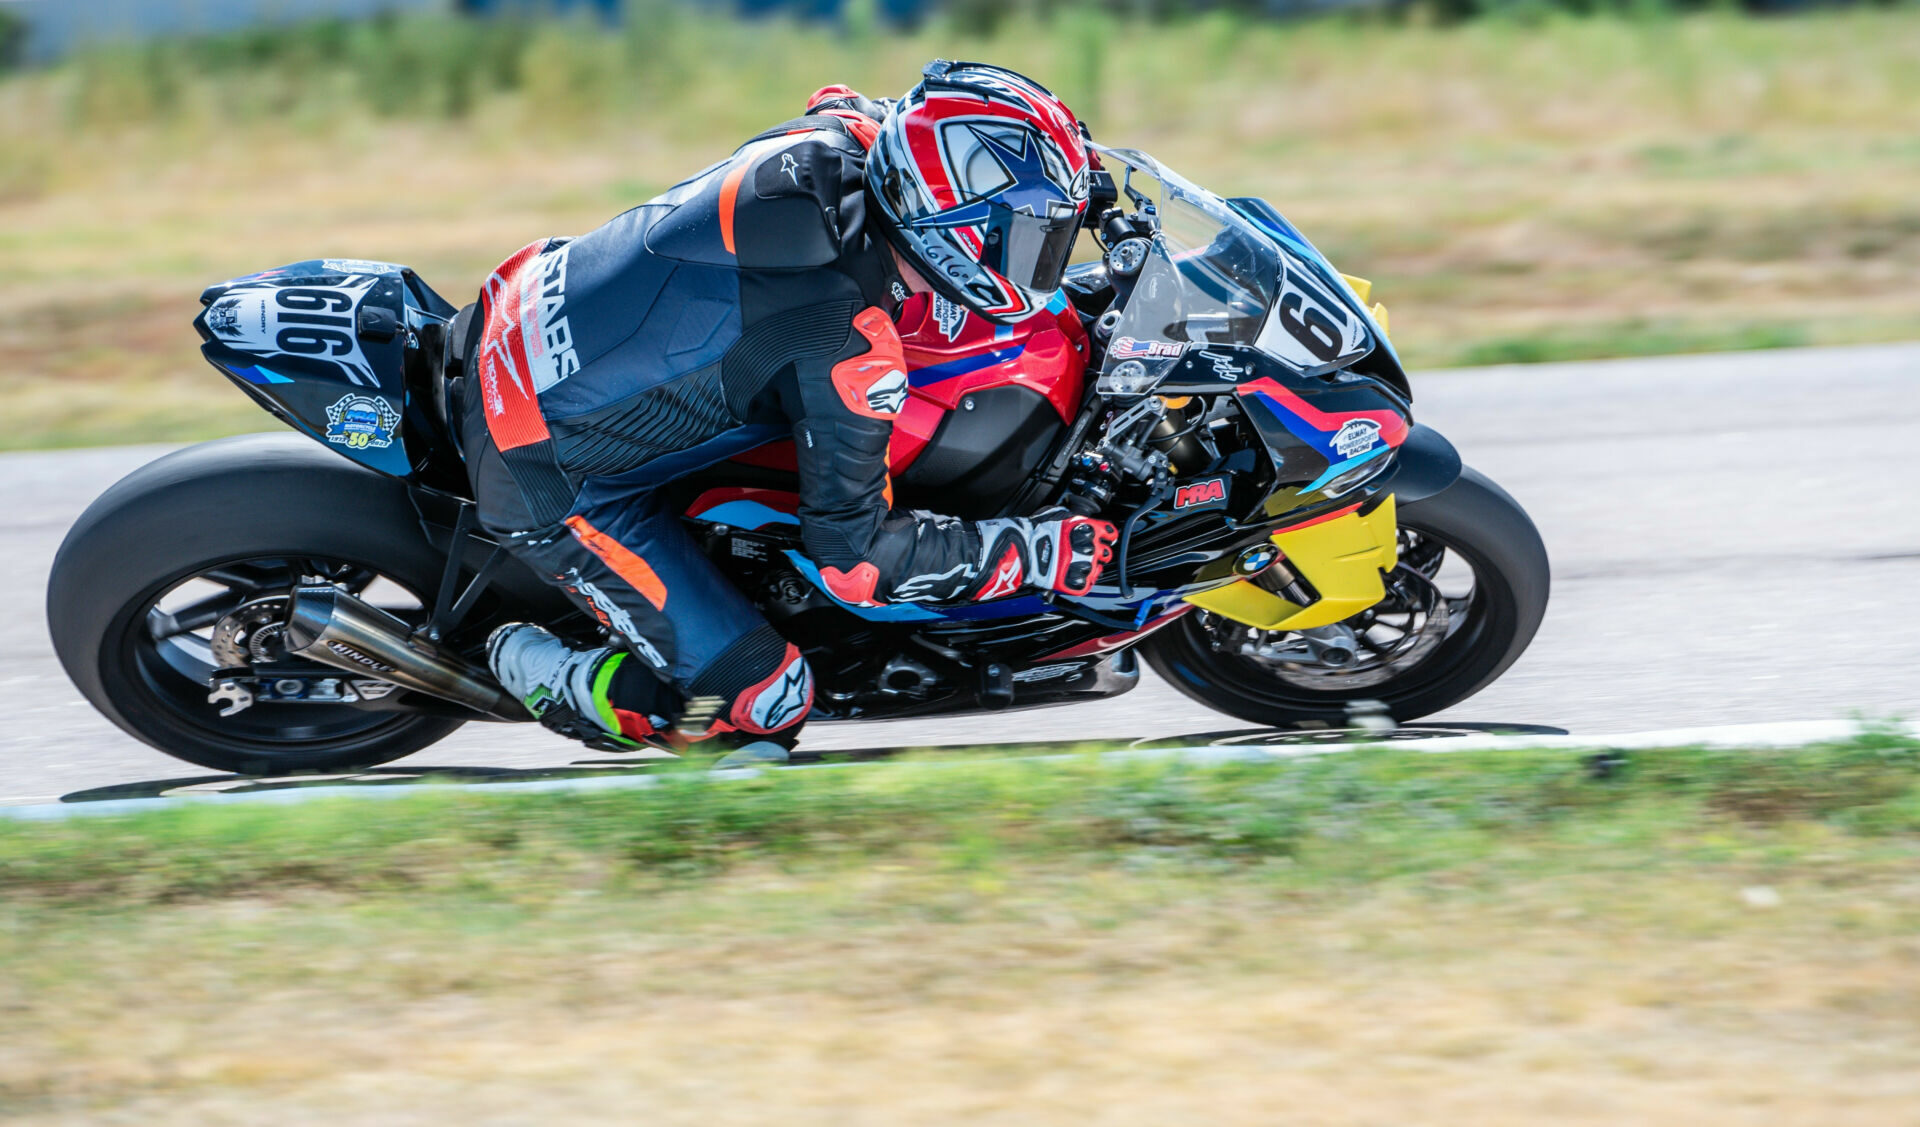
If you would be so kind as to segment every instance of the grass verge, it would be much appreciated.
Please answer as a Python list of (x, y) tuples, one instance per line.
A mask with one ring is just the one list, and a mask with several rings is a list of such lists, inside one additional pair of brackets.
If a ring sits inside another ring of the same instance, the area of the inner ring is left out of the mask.
[(1278, 1106), (1292, 1123), (1896, 1122), (1920, 1092), (1920, 884), (1920, 741), (1874, 733), (1845, 744), (1786, 751), (1646, 751), (1603, 774), (1565, 754), (1364, 754), (1204, 769), (1168, 763), (938, 763), (566, 795), (427, 794), (394, 801), (158, 810), (136, 816), (0, 826), (0, 1110), (21, 1122), (441, 1122), (762, 1122), (772, 1109), (799, 1123), (1271, 1123)]

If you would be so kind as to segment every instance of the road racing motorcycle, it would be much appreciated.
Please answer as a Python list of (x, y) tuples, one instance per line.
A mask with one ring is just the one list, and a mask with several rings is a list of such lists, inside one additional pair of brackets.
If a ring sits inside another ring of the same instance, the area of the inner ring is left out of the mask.
[[(911, 389), (891, 440), (897, 504), (974, 519), (1063, 508), (1110, 519), (1121, 529), (1115, 561), (1087, 597), (1021, 592), (965, 605), (855, 606), (836, 600), (801, 547), (791, 445), (772, 444), (688, 476), (672, 498), (709, 556), (807, 657), (818, 679), (814, 720), (872, 720), (1076, 704), (1135, 687), (1141, 658), (1188, 698), (1260, 726), (1342, 726), (1358, 700), (1406, 721), (1455, 705), (1499, 677), (1531, 642), (1549, 595), (1548, 556), (1526, 512), (1411, 412), (1411, 390), (1367, 281), (1339, 273), (1272, 205), (1255, 198), (1222, 199), (1134, 150), (1105, 149), (1087, 229), (1099, 258), (1077, 264), (1049, 307), (1017, 325), (993, 325), (940, 298), (913, 297), (902, 321)], [(238, 278), (206, 289), (196, 321), (206, 359), (292, 431), (211, 441), (164, 456), (114, 485), (83, 514), (58, 552), (47, 601), (52, 637), (68, 674), (90, 702), (127, 733), (195, 765), (247, 773), (349, 769), (386, 762), (428, 746), (468, 721), (529, 719), (484, 669), (484, 639), (503, 621), (538, 621), (583, 646), (613, 636), (489, 539), (477, 525), (448, 400), (462, 372), (447, 331), (459, 312), (405, 266), (325, 258)]]

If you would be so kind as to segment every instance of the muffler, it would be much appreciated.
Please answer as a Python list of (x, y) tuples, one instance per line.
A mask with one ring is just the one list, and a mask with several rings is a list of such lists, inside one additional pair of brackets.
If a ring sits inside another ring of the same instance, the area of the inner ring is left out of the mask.
[(454, 702), (502, 720), (525, 720), (530, 718), (523, 706), (500, 688), (488, 674), (456, 658), (424, 649), (411, 642), (409, 624), (329, 584), (296, 588), (292, 598), (284, 638), (287, 653), (367, 678), (381, 680)]

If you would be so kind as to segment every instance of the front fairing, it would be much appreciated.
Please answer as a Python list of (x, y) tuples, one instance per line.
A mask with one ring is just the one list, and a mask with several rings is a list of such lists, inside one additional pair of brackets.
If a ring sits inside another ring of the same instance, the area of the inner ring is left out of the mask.
[(1149, 256), (1110, 340), (1105, 375), (1133, 360), (1151, 377), (1169, 367), (1191, 345), (1241, 345), (1254, 347), (1301, 376), (1324, 375), (1360, 362), (1385, 340), (1367, 309), (1331, 264), (1270, 207), (1238, 207), (1177, 175), (1137, 150), (1102, 150), (1102, 155), (1123, 169), (1123, 190), (1141, 199), (1151, 199), (1157, 221)]

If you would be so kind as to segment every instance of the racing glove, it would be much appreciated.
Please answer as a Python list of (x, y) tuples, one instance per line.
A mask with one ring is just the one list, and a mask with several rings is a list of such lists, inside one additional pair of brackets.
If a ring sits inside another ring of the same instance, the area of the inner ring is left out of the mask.
[(1109, 521), (1066, 514), (1065, 510), (1056, 510), (1031, 518), (1006, 518), (978, 522), (984, 548), (983, 563), (973, 602), (1008, 596), (1024, 586), (1084, 597), (1097, 582), (1106, 564), (1113, 560), (1119, 530)]

